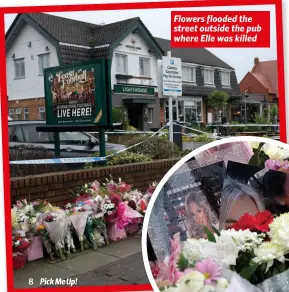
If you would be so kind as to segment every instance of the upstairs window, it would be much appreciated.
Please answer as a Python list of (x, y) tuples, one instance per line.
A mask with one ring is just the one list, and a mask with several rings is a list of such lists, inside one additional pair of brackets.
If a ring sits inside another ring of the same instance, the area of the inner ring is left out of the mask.
[(221, 82), (222, 86), (230, 86), (230, 72), (226, 71), (222, 71), (221, 74)]
[(128, 66), (127, 61), (128, 63), (127, 56), (127, 55), (117, 53), (116, 55), (115, 53), (116, 63), (116, 73), (118, 74), (122, 74), (127, 75), (128, 73)]
[(44, 69), (49, 67), (50, 65), (50, 53), (45, 53), (43, 54), (39, 54), (38, 57), (38, 63), (39, 71), (39, 75), (43, 75), (43, 71)]
[(15, 79), (20, 78), (24, 78), (25, 76), (25, 62), (24, 58), (18, 58), (20, 59), (15, 59), (14, 62), (14, 67)]
[(143, 57), (139, 58), (139, 64), (140, 72), (140, 76), (146, 77), (150, 77), (151, 73), (150, 75), (150, 59), (148, 58), (141, 58)]
[(183, 82), (187, 82), (196, 83), (196, 67), (186, 65), (182, 65), (182, 80)]
[(203, 71), (204, 84), (207, 85), (214, 85), (214, 69), (210, 68), (205, 68)]

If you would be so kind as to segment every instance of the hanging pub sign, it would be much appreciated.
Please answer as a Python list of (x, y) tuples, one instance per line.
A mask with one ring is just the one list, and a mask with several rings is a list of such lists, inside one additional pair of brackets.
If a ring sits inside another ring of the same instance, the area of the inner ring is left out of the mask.
[(111, 110), (111, 99), (110, 76), (110, 65), (108, 60), (97, 60), (92, 63), (87, 63), (75, 65), (62, 66), (46, 69), (44, 74), (45, 82), (46, 119), (47, 125), (90, 125), (92, 124), (101, 126), (112, 125)]

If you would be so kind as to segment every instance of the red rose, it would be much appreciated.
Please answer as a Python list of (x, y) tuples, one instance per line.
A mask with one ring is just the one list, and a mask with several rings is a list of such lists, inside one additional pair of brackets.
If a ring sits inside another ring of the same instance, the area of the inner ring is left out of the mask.
[(238, 221), (229, 228), (231, 228), (237, 230), (244, 230), (249, 229), (250, 231), (254, 231), (267, 232), (270, 230), (269, 225), (273, 222), (274, 218), (271, 212), (270, 212), (266, 210), (263, 212), (259, 212), (254, 216), (251, 215), (247, 213), (240, 217)]

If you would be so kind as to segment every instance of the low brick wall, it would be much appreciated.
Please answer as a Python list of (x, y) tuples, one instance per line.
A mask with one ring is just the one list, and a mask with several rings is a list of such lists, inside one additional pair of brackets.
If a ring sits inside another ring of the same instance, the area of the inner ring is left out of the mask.
[(163, 160), (145, 163), (132, 164), (109, 167), (98, 168), (45, 174), (25, 177), (11, 178), (11, 199), (14, 204), (16, 200), (25, 198), (28, 200), (44, 199), (58, 206), (63, 206), (65, 202), (71, 198), (69, 195), (69, 191), (81, 186), (88, 182), (91, 182), (95, 180), (102, 182), (111, 175), (116, 180), (119, 178), (128, 183), (133, 185), (133, 187), (142, 191), (146, 190), (153, 181), (159, 182), (166, 173), (179, 159), (172, 159), (168, 160)]

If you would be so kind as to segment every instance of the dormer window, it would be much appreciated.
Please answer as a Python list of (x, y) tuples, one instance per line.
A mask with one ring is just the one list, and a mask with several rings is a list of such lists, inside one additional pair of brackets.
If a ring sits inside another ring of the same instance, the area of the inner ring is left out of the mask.
[(214, 70), (215, 72), (214, 68), (203, 68), (202, 72), (204, 80), (204, 85), (213, 86), (215, 85), (214, 80)]
[(196, 66), (190, 65), (184, 64), (186, 65), (182, 65), (182, 81), (186, 83), (196, 83)]
[(220, 73), (220, 77), (222, 86), (226, 87), (230, 87), (230, 71), (225, 70), (221, 70)]

